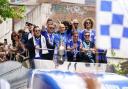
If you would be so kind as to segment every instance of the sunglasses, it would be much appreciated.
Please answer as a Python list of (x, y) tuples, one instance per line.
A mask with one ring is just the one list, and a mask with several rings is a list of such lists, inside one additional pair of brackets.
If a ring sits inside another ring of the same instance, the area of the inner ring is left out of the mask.
[(91, 22), (86, 22), (86, 24), (91, 24)]
[(83, 35), (86, 37), (90, 37), (90, 35)]
[(16, 35), (11, 36), (14, 37), (16, 37)]
[(42, 30), (35, 30), (35, 32), (40, 32)]
[(48, 28), (51, 29), (55, 29), (52, 27)]

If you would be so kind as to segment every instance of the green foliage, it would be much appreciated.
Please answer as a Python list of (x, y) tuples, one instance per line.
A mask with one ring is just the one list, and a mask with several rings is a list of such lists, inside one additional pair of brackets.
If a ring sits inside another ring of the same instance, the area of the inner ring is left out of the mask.
[(116, 70), (116, 73), (119, 74), (124, 75), (128, 74), (128, 63), (127, 65), (128, 61), (127, 63), (123, 64), (125, 63), (113, 64)]
[(0, 19), (6, 20), (8, 18), (23, 18), (24, 14), (23, 14), (25, 11), (25, 6), (20, 6), (16, 7), (10, 6), (10, 4), (8, 0), (0, 0)]

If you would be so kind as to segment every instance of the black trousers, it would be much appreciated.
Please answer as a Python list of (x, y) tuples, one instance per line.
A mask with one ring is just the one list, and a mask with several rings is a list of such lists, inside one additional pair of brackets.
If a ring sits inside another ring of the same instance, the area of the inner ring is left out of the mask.
[(79, 52), (76, 54), (76, 58), (74, 58), (74, 54), (75, 55), (73, 52), (67, 52), (67, 57), (69, 62), (80, 62), (81, 60), (81, 53)]
[(43, 54), (41, 55), (42, 59), (49, 60), (53, 60), (54, 50), (51, 50), (51, 52), (50, 50), (48, 54)]
[(86, 53), (82, 53), (82, 58), (81, 62), (85, 62), (94, 63), (96, 62), (96, 55), (92, 53), (90, 54), (92, 55), (87, 55)]

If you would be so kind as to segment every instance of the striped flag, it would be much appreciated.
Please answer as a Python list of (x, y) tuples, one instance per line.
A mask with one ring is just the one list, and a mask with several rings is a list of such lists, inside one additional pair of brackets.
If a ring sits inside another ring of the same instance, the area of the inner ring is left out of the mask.
[(96, 40), (97, 38), (96, 43), (97, 48), (103, 49), (107, 49), (108, 51), (108, 56), (112, 56), (110, 51), (108, 50), (114, 50), (115, 54), (115, 57), (124, 58), (128, 58), (128, 0), (97, 0), (96, 19), (96, 24), (97, 22), (96, 27), (97, 30), (96, 37), (97, 35)]

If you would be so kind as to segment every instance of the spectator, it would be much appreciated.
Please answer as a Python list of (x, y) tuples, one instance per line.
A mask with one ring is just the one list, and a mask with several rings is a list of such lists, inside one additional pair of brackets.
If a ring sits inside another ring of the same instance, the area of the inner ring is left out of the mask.
[(31, 23), (30, 24), (29, 22), (28, 27), (29, 32), (27, 32), (27, 36), (28, 40), (33, 36), (33, 29), (35, 25)]
[(24, 32), (25, 30), (25, 32), (29, 32), (28, 27), (29, 29), (29, 22), (25, 22)]
[(4, 48), (4, 44), (2, 43), (0, 43), (0, 63), (6, 61), (6, 52)]
[(12, 41), (13, 39), (12, 43), (13, 41), (12, 46), (9, 46), (9, 53), (11, 57), (11, 60), (14, 60), (22, 62), (23, 60), (24, 59), (20, 59), (19, 56), (21, 55), (25, 56), (24, 55), (26, 51), (24, 44), (21, 42), (20, 37), (17, 33), (13, 33), (12, 36)]
[(20, 37), (21, 42), (24, 44), (26, 44), (28, 40), (27, 35), (27, 33), (22, 29), (21, 28), (18, 32), (18, 33)]

